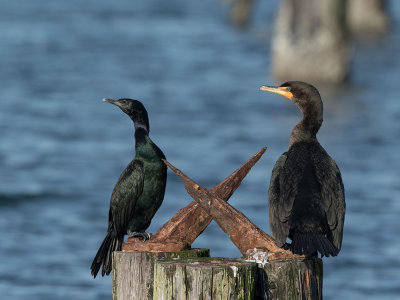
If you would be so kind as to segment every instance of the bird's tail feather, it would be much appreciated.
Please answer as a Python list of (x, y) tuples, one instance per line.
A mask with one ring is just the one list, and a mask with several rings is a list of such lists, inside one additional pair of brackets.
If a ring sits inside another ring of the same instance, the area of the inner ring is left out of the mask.
[(336, 256), (339, 252), (337, 248), (329, 241), (325, 235), (318, 233), (307, 232), (305, 233), (294, 233), (291, 244), (290, 249), (293, 253), (303, 255), (308, 255), (313, 254), (319, 252), (323, 256), (329, 257), (330, 256)]
[(102, 265), (102, 276), (110, 274), (112, 267), (112, 251), (121, 251), (123, 239), (119, 238), (116, 234), (112, 232), (108, 232), (99, 249), (92, 263), (91, 268), (91, 273), (95, 278)]

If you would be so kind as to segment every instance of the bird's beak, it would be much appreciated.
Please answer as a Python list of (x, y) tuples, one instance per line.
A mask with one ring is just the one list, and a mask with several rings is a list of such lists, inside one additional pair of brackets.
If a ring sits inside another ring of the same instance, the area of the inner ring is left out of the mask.
[(119, 103), (118, 101), (111, 99), (107, 98), (103, 98), (102, 100), (103, 102), (107, 102), (115, 105), (119, 107), (121, 107), (120, 101)]
[(280, 87), (266, 86), (264, 85), (260, 87), (260, 90), (265, 91), (267, 91), (275, 93), (282, 95), (290, 100), (292, 99), (293, 95), (290, 91), (287, 91), (287, 87)]

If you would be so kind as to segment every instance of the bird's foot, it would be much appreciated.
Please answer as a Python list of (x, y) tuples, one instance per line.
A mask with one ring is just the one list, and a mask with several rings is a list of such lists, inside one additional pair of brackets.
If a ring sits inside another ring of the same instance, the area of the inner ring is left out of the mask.
[(290, 249), (291, 244), (287, 243), (285, 243), (282, 247), (283, 249), (288, 250)]
[(137, 232), (133, 233), (129, 231), (128, 232), (128, 236), (131, 238), (141, 238), (144, 243), (145, 241), (150, 239), (151, 238), (151, 234), (147, 232)]

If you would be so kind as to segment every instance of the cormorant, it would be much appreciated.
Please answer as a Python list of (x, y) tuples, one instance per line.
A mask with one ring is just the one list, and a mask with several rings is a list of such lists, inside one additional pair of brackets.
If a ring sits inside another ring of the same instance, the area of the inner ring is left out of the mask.
[[(337, 165), (317, 140), (316, 135), (323, 121), (323, 104), (318, 90), (312, 85), (297, 81), (289, 81), (278, 87), (262, 86), (261, 90), (277, 93), (284, 96), (296, 104), (301, 111), (303, 116), (302, 120), (295, 126), (291, 134), (288, 151), (282, 154), (277, 161), (272, 172), (268, 194), (269, 216), (270, 227), (272, 236), (280, 247), (288, 247), (295, 254), (315, 255), (318, 251), (323, 256), (336, 256), (341, 249), (345, 211), (345, 193), (340, 171)], [(287, 236), (292, 240), (291, 244), (286, 244)]]
[(95, 278), (102, 264), (102, 275), (111, 273), (112, 263), (112, 252), (121, 250), (123, 240), (125, 234), (142, 237), (144, 241), (151, 236), (145, 231), (149, 226), (154, 215), (160, 206), (163, 200), (165, 191), (167, 175), (167, 168), (161, 159), (166, 159), (163, 153), (149, 137), (149, 123), (147, 111), (142, 103), (138, 100), (126, 99), (113, 100), (104, 98), (103, 101), (108, 102), (117, 106), (133, 120), (135, 129), (135, 157), (128, 165), (120, 176), (114, 188), (111, 196), (108, 223), (108, 232), (97, 253), (91, 265), (91, 273)]

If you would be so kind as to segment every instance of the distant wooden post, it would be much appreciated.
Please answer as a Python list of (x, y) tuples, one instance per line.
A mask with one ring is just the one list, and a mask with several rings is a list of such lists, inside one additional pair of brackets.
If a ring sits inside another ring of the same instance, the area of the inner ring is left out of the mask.
[(272, 40), (272, 71), (274, 75), (279, 81), (298, 80), (311, 82), (330, 83), (341, 83), (346, 80), (349, 72), (350, 53), (346, 36), (346, 25), (345, 20), (346, 0), (284, 0), (280, 2), (279, 12), (275, 24), (275, 28)]
[(390, 18), (388, 14), (386, 0), (349, 0), (348, 3), (346, 18), (349, 29), (352, 34), (363, 37), (366, 36), (380, 36), (384, 34), (388, 31), (390, 23)]
[(230, 17), (232, 24), (240, 28), (241, 28), (245, 27), (248, 23), (250, 18), (251, 11), (253, 4), (253, 0), (235, 0), (232, 5), (231, 13)]
[(209, 249), (194, 249), (190, 250), (185, 250), (177, 252), (121, 252), (123, 251), (113, 252), (113, 268), (112, 272), (113, 280), (113, 294), (112, 299), (115, 300), (135, 300), (133, 299), (148, 300), (153, 299), (153, 288), (154, 266), (155, 262), (161, 259), (185, 258), (208, 257), (209, 255)]

